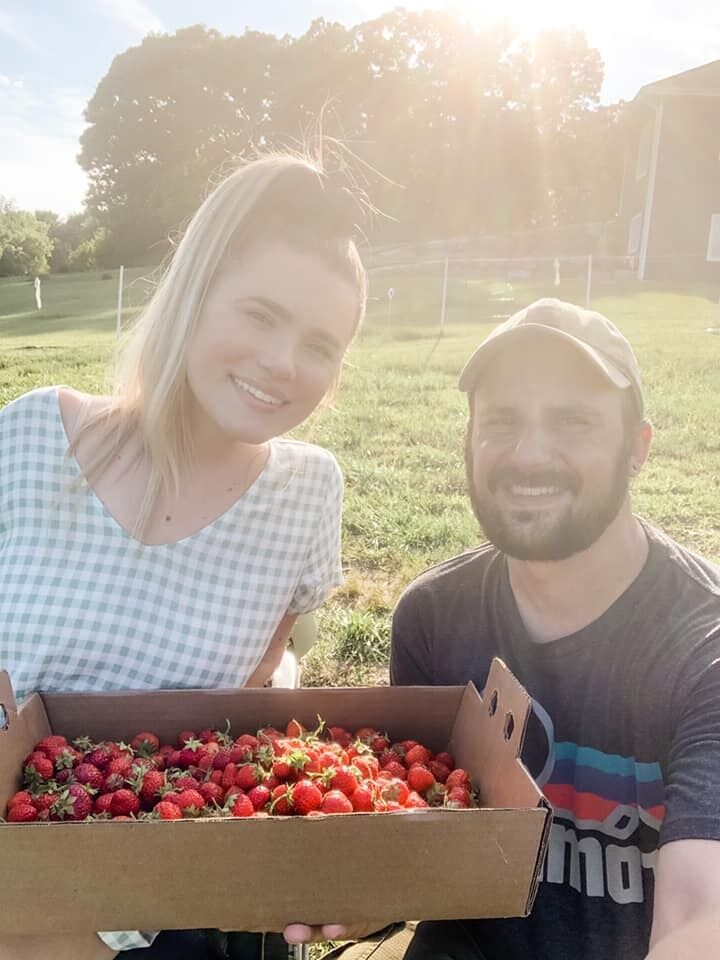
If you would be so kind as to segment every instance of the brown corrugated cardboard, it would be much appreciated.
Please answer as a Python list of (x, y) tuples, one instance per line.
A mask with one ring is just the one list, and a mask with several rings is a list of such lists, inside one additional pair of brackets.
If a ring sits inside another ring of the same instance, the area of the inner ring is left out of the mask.
[(518, 757), (529, 709), (529, 697), (502, 663), (495, 660), (482, 699), (473, 686), (221, 691), (198, 690), (91, 694), (35, 694), (16, 709), (7, 675), (0, 672), (0, 701), (8, 715), (8, 728), (0, 731), (0, 810), (19, 784), (21, 762), (36, 742), (50, 732), (97, 738), (128, 738), (143, 728), (153, 730), (164, 739), (174, 738), (180, 729), (223, 726), (227, 717), (236, 735), (268, 723), (282, 727), (292, 716), (312, 727), (317, 717), (355, 729), (367, 723), (388, 731), (393, 739), (417, 738), (436, 751), (449, 747), (480, 789), (481, 809), (281, 818), (24, 824), (0, 824), (0, 861), (3, 878), (0, 930), (7, 933), (210, 927), (277, 931), (293, 920), (309, 923), (508, 916), (527, 915), (535, 895), (550, 822), (549, 806)]

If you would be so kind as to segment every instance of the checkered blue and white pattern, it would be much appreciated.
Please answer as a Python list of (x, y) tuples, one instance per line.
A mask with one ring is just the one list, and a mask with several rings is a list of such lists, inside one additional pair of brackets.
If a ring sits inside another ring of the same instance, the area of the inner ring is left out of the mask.
[[(340, 563), (341, 473), (332, 455), (319, 447), (291, 440), (273, 439), (266, 467), (252, 486), (225, 514), (194, 535), (168, 545), (144, 545), (127, 534), (86, 484), (79, 491), (71, 485), (81, 472), (76, 460), (67, 456), (67, 439), (60, 414), (57, 387), (28, 392), (0, 410), (0, 667), (7, 669), (19, 699), (35, 690), (74, 691), (242, 686), (256, 668), (283, 614), (313, 611), (342, 579)], [(127, 949), (150, 942), (141, 934), (102, 935), (113, 949)]]

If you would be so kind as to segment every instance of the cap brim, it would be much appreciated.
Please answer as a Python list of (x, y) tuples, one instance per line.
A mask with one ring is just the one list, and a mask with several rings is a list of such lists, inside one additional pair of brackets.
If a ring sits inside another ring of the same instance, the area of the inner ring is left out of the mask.
[(559, 329), (542, 324), (524, 323), (496, 335), (492, 334), (474, 351), (461, 372), (459, 380), (459, 389), (467, 393), (471, 392), (479, 380), (483, 367), (510, 342), (531, 336), (543, 335), (560, 339), (571, 344), (584, 354), (613, 385), (619, 388), (626, 388), (632, 386), (631, 379), (618, 368), (608, 362), (606, 358), (593, 347), (573, 336)]

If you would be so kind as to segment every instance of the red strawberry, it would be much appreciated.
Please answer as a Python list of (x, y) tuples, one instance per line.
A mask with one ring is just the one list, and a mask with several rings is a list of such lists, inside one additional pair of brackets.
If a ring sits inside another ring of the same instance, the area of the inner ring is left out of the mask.
[(33, 804), (25, 802), (17, 802), (9, 810), (7, 816), (7, 821), (11, 823), (32, 822), (38, 820), (38, 812), (36, 808)]
[(84, 761), (93, 765), (104, 771), (107, 767), (115, 754), (110, 749), (106, 744), (100, 744), (84, 756)]
[(347, 796), (351, 796), (358, 785), (358, 780), (351, 768), (344, 766), (339, 766), (334, 771), (329, 781), (329, 785), (332, 790), (340, 790)]
[(68, 741), (64, 736), (58, 735), (49, 735), (41, 740), (36, 744), (35, 749), (39, 751), (45, 751), (49, 749), (68, 747)]
[(113, 792), (110, 807), (110, 812), (114, 817), (119, 816), (125, 816), (138, 813), (140, 809), (140, 798), (131, 790), (123, 788)]
[(103, 793), (95, 798), (93, 806), (93, 812), (96, 814), (103, 814), (110, 813), (110, 808), (114, 794), (112, 793)]
[(406, 782), (398, 778), (386, 779), (381, 778), (377, 781), (381, 798), (386, 802), (394, 801), (404, 806), (410, 791)]
[(255, 764), (245, 764), (237, 768), (237, 773), (235, 779), (235, 784), (244, 790), (249, 791), (259, 783), (262, 778), (262, 774), (260, 768)]
[(345, 728), (338, 726), (332, 726), (328, 728), (328, 732), (332, 741), (338, 743), (343, 747), (347, 747), (352, 743), (353, 737)]
[(230, 760), (237, 764), (243, 764), (252, 761), (254, 757), (254, 751), (252, 746), (248, 744), (239, 744), (235, 743), (229, 749)]
[(8, 809), (17, 804), (33, 804), (33, 797), (28, 790), (22, 790), (15, 793), (8, 802)]
[(450, 790), (455, 787), (462, 787), (469, 790), (470, 780), (468, 773), (463, 768), (454, 768), (448, 776), (445, 782), (446, 788)]
[(375, 808), (375, 787), (371, 782), (367, 781), (360, 784), (350, 797), (351, 804), (354, 810), (358, 812), (372, 812)]
[(176, 791), (182, 791), (188, 789), (196, 790), (199, 786), (199, 782), (196, 778), (189, 774), (183, 774), (175, 779), (173, 782), (173, 786)]
[(53, 778), (55, 771), (53, 763), (43, 754), (37, 753), (32, 755), (26, 764), (24, 769), (25, 779), (31, 783), (36, 783), (40, 781), (46, 781)]
[(298, 781), (292, 788), (292, 804), (296, 813), (300, 815), (305, 815), (311, 811), (319, 809), (323, 802), (323, 793), (312, 781), (307, 779)]
[(101, 790), (105, 782), (105, 775), (97, 767), (90, 763), (82, 762), (75, 767), (74, 775), (77, 782), (82, 784), (95, 791)]
[(200, 784), (197, 791), (202, 795), (208, 805), (215, 803), (221, 804), (224, 798), (224, 792), (222, 787), (218, 784), (208, 781)]
[(382, 767), (381, 774), (386, 775), (392, 778), (401, 779), (406, 779), (407, 771), (404, 765), (399, 761), (395, 760), (387, 763)]
[(241, 792), (236, 797), (230, 810), (233, 817), (249, 817), (254, 815), (255, 809), (250, 799), (246, 793)]
[(379, 765), (377, 759), (371, 755), (361, 755), (353, 758), (352, 766), (362, 779), (375, 779), (379, 772)]
[(189, 741), (193, 741), (197, 740), (196, 735), (194, 731), (186, 730), (178, 734), (177, 743), (179, 748), (183, 748)]
[(455, 765), (455, 759), (451, 753), (447, 752), (441, 752), (435, 755), (434, 760), (447, 766), (450, 770), (454, 769)]
[(141, 799), (148, 803), (154, 802), (161, 794), (161, 792), (167, 783), (164, 773), (156, 770), (151, 770), (144, 774), (141, 782), (139, 791)]
[(427, 802), (418, 792), (411, 790), (405, 802), (404, 806), (409, 809), (420, 809), (427, 808), (430, 806)]
[(341, 790), (330, 790), (325, 795), (320, 809), (324, 813), (337, 813), (344, 814), (353, 812), (353, 807), (349, 798)]
[(259, 784), (248, 792), (248, 796), (252, 803), (255, 810), (261, 810), (266, 808), (271, 799), (271, 792), (265, 784)]
[(283, 783), (277, 786), (272, 792), (271, 797), (272, 797), (270, 809), (271, 813), (279, 815), (288, 815), (292, 812), (291, 808), (289, 790), (288, 785)]
[(238, 767), (233, 763), (231, 762), (226, 765), (222, 771), (221, 784), (226, 790), (235, 783)]
[(135, 736), (131, 741), (130, 746), (133, 751), (143, 756), (149, 756), (157, 752), (160, 747), (160, 741), (156, 734), (144, 731)]
[(374, 753), (379, 755), (389, 748), (390, 742), (386, 736), (380, 735), (373, 739), (370, 746)]
[(58, 793), (51, 791), (46, 791), (35, 796), (33, 800), (34, 804), (39, 811), (50, 811), (58, 799)]
[(438, 782), (445, 783), (451, 771), (447, 765), (436, 759), (434, 759), (428, 762), (428, 768)]
[(60, 819), (76, 821), (83, 820), (90, 816), (93, 811), (93, 798), (83, 785), (75, 783), (69, 786), (60, 796), (55, 808)]
[(195, 789), (185, 789), (179, 793), (167, 795), (167, 799), (177, 804), (181, 809), (185, 815), (193, 816), (197, 816), (202, 809), (206, 806), (204, 797)]
[(213, 756), (212, 765), (215, 770), (223, 770), (232, 759), (230, 750), (226, 748), (222, 748)]
[(412, 747), (406, 751), (404, 759), (405, 763), (408, 768), (416, 763), (426, 765), (432, 756), (431, 752), (425, 747), (419, 744)]
[(295, 719), (291, 719), (286, 726), (285, 734), (287, 737), (300, 738), (306, 732), (306, 728), (301, 723)]
[(166, 800), (159, 802), (154, 808), (154, 812), (161, 820), (177, 820), (182, 818), (183, 812), (177, 804)]
[(125, 756), (112, 757), (105, 771), (107, 775), (116, 774), (120, 776), (124, 779), (132, 776), (133, 766), (132, 758)]
[[(367, 726), (355, 730), (354, 739), (359, 740), (364, 743), (370, 745), (375, 738), (379, 736), (377, 729)], [(341, 728), (330, 728), (333, 729), (343, 729)]]
[(463, 787), (457, 786), (448, 790), (445, 805), (449, 807), (468, 808), (471, 806), (471, 796), (469, 791)]
[(435, 777), (425, 764), (417, 763), (411, 766), (407, 773), (407, 781), (410, 788), (414, 791), (421, 794), (432, 787), (435, 783)]

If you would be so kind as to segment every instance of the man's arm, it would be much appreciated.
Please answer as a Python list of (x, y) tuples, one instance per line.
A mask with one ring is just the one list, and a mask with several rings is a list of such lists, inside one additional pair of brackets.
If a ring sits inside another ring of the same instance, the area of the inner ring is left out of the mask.
[(711, 957), (720, 957), (720, 841), (712, 840), (690, 839), (670, 842), (660, 848), (656, 870), (653, 924), (647, 960), (706, 960)]

